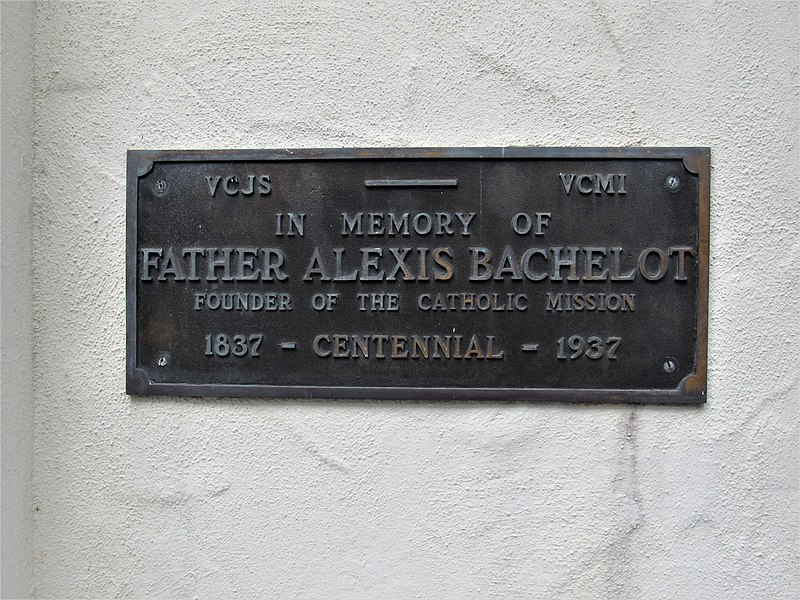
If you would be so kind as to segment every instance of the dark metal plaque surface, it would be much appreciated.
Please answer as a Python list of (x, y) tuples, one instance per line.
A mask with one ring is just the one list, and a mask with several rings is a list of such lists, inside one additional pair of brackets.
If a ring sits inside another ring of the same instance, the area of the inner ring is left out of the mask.
[(516, 399), (554, 401), (701, 403), (706, 394), (709, 198), (709, 150), (704, 148), (468, 148), (460, 149), (370, 149), (242, 151), (130, 151), (128, 155), (127, 214), (127, 392), (151, 395), (430, 399)]

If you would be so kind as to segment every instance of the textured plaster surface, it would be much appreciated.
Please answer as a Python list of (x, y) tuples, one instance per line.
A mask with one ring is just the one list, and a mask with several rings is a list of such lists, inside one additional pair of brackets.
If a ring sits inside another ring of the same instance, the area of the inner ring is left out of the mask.
[[(159, 597), (480, 598), (491, 597), (795, 599), (800, 595), (798, 497), (798, 254), (798, 9), (796, 1), (577, 2), (186, 2), (40, 3), (36, 6), (34, 236), (36, 588), (38, 597)], [(705, 145), (713, 147), (709, 403), (701, 408), (460, 403), (280, 401), (230, 399), (132, 398), (124, 396), (124, 295), (125, 151), (129, 148), (255, 148), (424, 145)]]
[(30, 597), (33, 587), (33, 564), (34, 508), (33, 504), (34, 408), (32, 362), (33, 313), (31, 299), (32, 198), (33, 60), (34, 13), (32, 4), (3, 2), (0, 6), (0, 25), (2, 29), (0, 123), (2, 170), (0, 174), (0, 261), (2, 276), (0, 283), (0, 594), (3, 598)]

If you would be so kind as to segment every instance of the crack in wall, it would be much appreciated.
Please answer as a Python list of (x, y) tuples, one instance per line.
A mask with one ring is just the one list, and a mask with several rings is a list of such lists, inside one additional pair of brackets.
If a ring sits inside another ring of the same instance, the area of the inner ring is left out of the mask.
[(621, 420), (618, 425), (619, 452), (615, 462), (616, 470), (611, 480), (612, 486), (617, 492), (616, 515), (616, 526), (603, 535), (599, 543), (584, 559), (579, 561), (571, 571), (568, 578), (558, 591), (558, 595), (568, 594), (585, 586), (583, 579), (600, 567), (606, 570), (601, 574), (605, 597), (624, 598), (639, 597), (641, 592), (638, 584), (636, 569), (641, 560), (635, 549), (636, 535), (645, 523), (645, 515), (640, 489), (638, 455), (638, 407), (633, 407)]
[(640, 591), (635, 581), (637, 558), (634, 554), (635, 535), (644, 523), (644, 514), (639, 483), (638, 450), (638, 408), (633, 408), (620, 425), (620, 442), (619, 471), (613, 479), (621, 489), (624, 501), (621, 507), (621, 522), (614, 538), (606, 548), (606, 558), (607, 571), (606, 575), (607, 593), (611, 595), (618, 594), (622, 597), (634, 597), (639, 595)]

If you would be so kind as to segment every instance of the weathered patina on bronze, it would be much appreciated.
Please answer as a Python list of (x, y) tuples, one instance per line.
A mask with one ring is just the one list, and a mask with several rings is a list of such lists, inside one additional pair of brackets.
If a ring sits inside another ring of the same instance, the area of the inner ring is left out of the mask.
[(451, 148), (223, 151), (128, 151), (127, 198), (127, 392), (148, 395), (572, 401), (658, 403), (704, 403), (706, 395), (709, 198), (709, 149), (703, 148)]

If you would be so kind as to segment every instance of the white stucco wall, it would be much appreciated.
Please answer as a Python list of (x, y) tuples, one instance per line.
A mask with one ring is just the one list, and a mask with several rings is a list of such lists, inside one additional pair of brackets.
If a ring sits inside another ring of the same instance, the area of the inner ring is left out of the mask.
[(33, 332), (32, 287), (31, 283), (32, 219), (33, 47), (34, 13), (32, 4), (3, 2), (0, 6), (0, 25), (2, 29), (1, 66), (0, 133), (2, 170), (0, 176), (0, 261), (2, 276), (0, 283), (0, 594), (3, 598), (30, 597), (33, 587), (33, 537), (34, 533), (33, 468), (34, 407), (32, 365)]
[[(38, 597), (163, 597), (474, 598), (495, 597), (787, 599), (800, 596), (798, 289), (798, 7), (795, 1), (576, 2), (202, 2), (37, 3), (36, 5), (33, 299), (35, 310), (35, 584)], [(707, 145), (713, 147), (709, 403), (701, 408), (477, 403), (277, 401), (228, 399), (132, 398), (124, 396), (124, 298), (125, 150), (135, 148), (247, 148), (474, 145)]]

